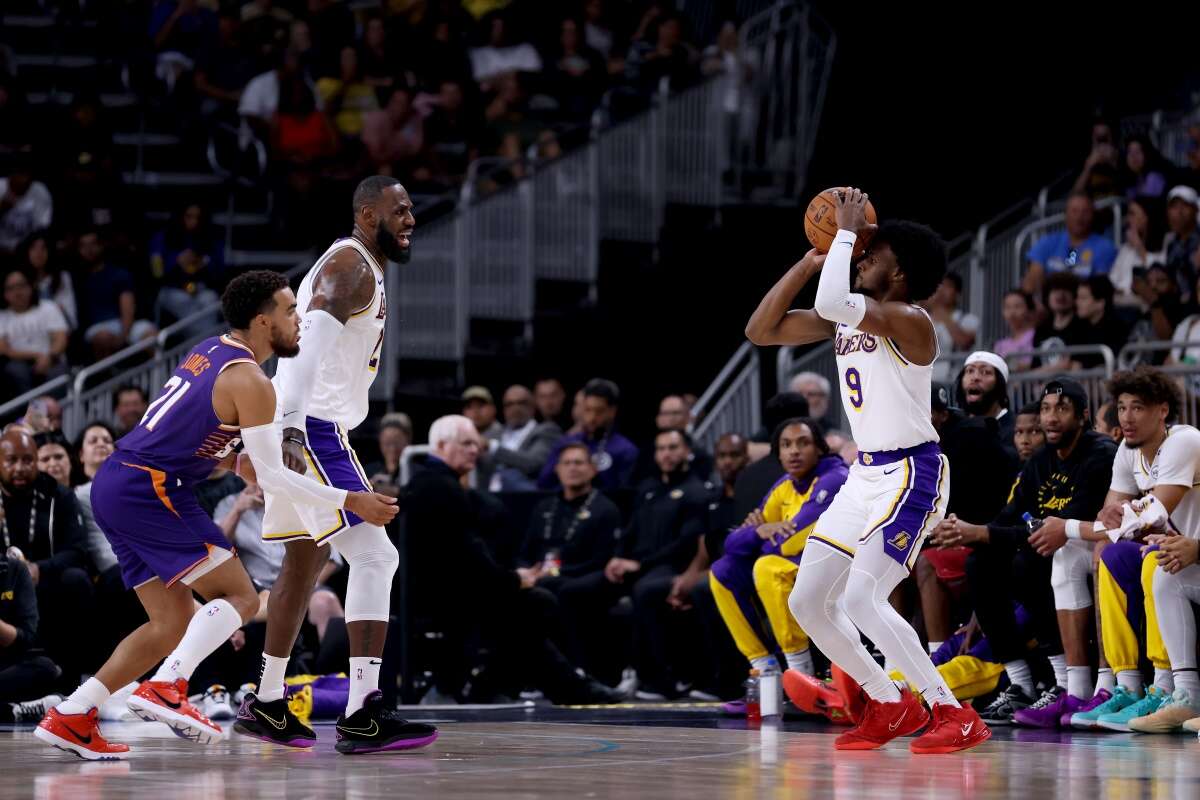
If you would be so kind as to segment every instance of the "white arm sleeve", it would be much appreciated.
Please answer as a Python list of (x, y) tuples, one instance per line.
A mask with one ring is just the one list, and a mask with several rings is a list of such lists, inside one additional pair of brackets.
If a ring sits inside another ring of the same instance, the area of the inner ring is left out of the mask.
[(814, 305), (814, 309), (819, 316), (829, 321), (843, 323), (855, 329), (866, 314), (866, 298), (860, 294), (850, 292), (850, 274), (851, 260), (856, 237), (856, 233), (839, 229), (821, 271)]
[(246, 452), (250, 457), (259, 483), (265, 491), (280, 494), (297, 503), (312, 506), (342, 508), (346, 502), (347, 491), (322, 484), (288, 469), (283, 465), (279, 433), (273, 423), (241, 429), (241, 438)]
[(300, 327), (300, 352), (290, 362), (287, 378), (281, 387), (283, 415), (282, 428), (295, 428), (306, 432), (305, 418), (312, 387), (315, 383), (322, 358), (335, 343), (344, 326), (325, 310), (310, 310), (305, 315)]

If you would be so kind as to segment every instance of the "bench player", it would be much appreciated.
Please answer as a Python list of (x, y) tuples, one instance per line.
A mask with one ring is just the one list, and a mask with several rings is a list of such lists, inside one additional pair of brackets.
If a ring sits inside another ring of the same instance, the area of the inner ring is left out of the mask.
[[(805, 547), (789, 605), (798, 622), (826, 655), (860, 684), (869, 698), (858, 726), (836, 738), (837, 749), (872, 749), (925, 727), (931, 716), (908, 688), (899, 689), (863, 647), (859, 632), (865, 633), (910, 682), (919, 687), (932, 712), (932, 725), (909, 746), (914, 753), (943, 753), (970, 748), (990, 738), (990, 731), (972, 709), (961, 707), (930, 660), (915, 631), (888, 603), (888, 595), (908, 574), (923, 542), (945, 513), (949, 487), (948, 467), (931, 422), (931, 367), (939, 353), (932, 321), (915, 303), (932, 295), (947, 269), (944, 244), (930, 228), (909, 222), (890, 222), (876, 229), (865, 222), (866, 195), (856, 188), (838, 192), (836, 215), (839, 230), (826, 257), (812, 250), (769, 290), (747, 325), (747, 336), (758, 345), (801, 344), (833, 338), (844, 406), (860, 451), (847, 481), (818, 522)], [(871, 247), (859, 264), (856, 292), (850, 292), (851, 254), (858, 235), (873, 235)], [(815, 309), (788, 310), (799, 290), (820, 270)]]
[[(345, 492), (285, 470), (274, 425), (275, 393), (260, 365), (272, 356), (289, 357), (297, 353), (298, 318), (295, 298), (284, 276), (270, 271), (253, 271), (233, 279), (223, 297), (223, 311), (232, 331), (200, 342), (179, 365), (136, 427), (120, 440), (95, 477), (91, 498), (95, 519), (117, 554), (126, 586), (135, 590), (150, 620), (124, 639), (101, 669), (42, 719), (34, 734), (43, 741), (89, 760), (118, 760), (127, 757), (129, 747), (104, 740), (97, 723), (97, 710), (115, 690), (144, 674), (166, 655), (157, 673), (138, 687), (127, 703), (141, 719), (165, 722), (178, 736), (204, 744), (222, 738), (222, 731), (188, 702), (187, 682), (196, 666), (256, 614), (259, 600), (246, 572), (221, 531), (199, 505), (192, 489), (243, 444), (262, 486), (284, 497), (385, 522), (396, 515), (395, 500), (369, 492)], [(208, 601), (193, 614), (193, 591)]]

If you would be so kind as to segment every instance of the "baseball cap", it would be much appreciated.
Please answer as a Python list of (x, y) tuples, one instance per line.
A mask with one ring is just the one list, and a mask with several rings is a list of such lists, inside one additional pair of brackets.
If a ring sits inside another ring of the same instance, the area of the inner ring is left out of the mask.
[(1076, 409), (1081, 413), (1089, 409), (1089, 404), (1087, 392), (1081, 384), (1065, 376), (1061, 376), (1052, 379), (1045, 384), (1041, 397), (1044, 398), (1050, 395), (1059, 395), (1064, 396), (1071, 400)]
[(492, 394), (486, 387), (475, 385), (467, 388), (461, 395), (461, 402), (466, 403), (475, 400), (481, 401), (491, 405), (495, 405), (494, 399)]
[(1184, 185), (1179, 185), (1172, 188), (1169, 192), (1167, 198), (1168, 205), (1172, 201), (1178, 199), (1183, 201), (1189, 204), (1195, 208), (1200, 208), (1200, 196), (1195, 189), (1190, 186)]
[(952, 407), (953, 393), (947, 384), (934, 381), (931, 385), (931, 407), (933, 410), (944, 411)]

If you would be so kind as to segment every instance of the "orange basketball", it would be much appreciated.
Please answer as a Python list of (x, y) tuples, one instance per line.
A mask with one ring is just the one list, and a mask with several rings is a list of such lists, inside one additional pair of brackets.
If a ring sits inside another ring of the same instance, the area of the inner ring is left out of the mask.
[[(823, 191), (813, 198), (806, 209), (804, 224), (806, 236), (813, 247), (822, 253), (828, 253), (838, 229), (836, 219), (836, 203), (835, 192), (845, 191), (844, 187), (835, 187)], [(853, 254), (856, 258), (864, 251), (869, 242), (867, 237), (859, 236), (855, 244)], [(868, 223), (877, 224), (877, 214), (869, 199), (864, 210)]]

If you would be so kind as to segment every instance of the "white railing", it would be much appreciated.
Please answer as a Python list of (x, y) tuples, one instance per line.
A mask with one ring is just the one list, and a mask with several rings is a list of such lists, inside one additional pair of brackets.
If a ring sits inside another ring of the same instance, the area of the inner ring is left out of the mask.
[(751, 342), (744, 342), (729, 360), (697, 401), (693, 409), (693, 416), (698, 420), (692, 432), (695, 444), (713, 452), (720, 436), (733, 432), (749, 437), (761, 428), (761, 378), (757, 348)]

